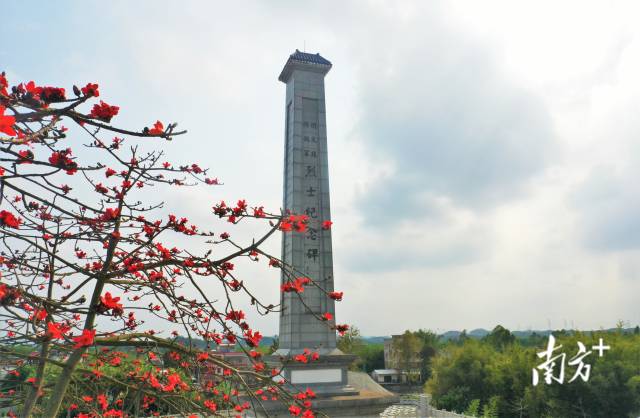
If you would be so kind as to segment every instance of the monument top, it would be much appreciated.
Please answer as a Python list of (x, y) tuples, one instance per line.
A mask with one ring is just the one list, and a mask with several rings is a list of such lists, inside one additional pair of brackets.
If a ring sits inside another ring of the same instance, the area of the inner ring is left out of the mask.
[(313, 54), (300, 51), (296, 49), (294, 53), (290, 55), (282, 71), (279, 76), (278, 80), (282, 82), (287, 83), (292, 74), (295, 69), (320, 73), (324, 75), (330, 70), (332, 66), (331, 62), (324, 58), (319, 53)]

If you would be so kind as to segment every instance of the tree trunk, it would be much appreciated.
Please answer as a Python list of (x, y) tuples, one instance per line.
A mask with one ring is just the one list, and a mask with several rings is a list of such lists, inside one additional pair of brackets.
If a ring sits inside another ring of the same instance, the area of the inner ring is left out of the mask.
[(30, 417), (33, 409), (41, 393), (44, 382), (44, 372), (46, 365), (46, 360), (48, 356), (49, 341), (44, 341), (41, 349), (40, 360), (36, 373), (36, 385), (31, 390), (25, 401), (21, 414), (21, 417), (26, 418)]

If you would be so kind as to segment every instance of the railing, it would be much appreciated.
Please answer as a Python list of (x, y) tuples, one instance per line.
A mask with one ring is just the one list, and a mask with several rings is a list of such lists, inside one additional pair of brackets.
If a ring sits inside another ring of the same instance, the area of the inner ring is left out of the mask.
[(400, 401), (400, 405), (413, 405), (417, 407), (418, 416), (422, 418), (424, 417), (433, 418), (472, 418), (472, 417), (454, 412), (437, 409), (430, 405), (431, 396), (427, 394), (422, 394), (418, 395), (411, 395), (401, 396)]

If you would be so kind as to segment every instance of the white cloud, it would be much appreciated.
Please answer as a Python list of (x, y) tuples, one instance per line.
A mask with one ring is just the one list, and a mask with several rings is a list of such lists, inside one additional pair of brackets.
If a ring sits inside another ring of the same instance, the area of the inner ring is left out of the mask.
[[(275, 80), (289, 53), (298, 47), (320, 52), (335, 63), (326, 80), (337, 287), (348, 295), (338, 308), (339, 322), (355, 323), (366, 334), (390, 334), (409, 328), (492, 328), (497, 322), (509, 327), (562, 326), (565, 319), (584, 327), (611, 326), (619, 318), (640, 322), (632, 297), (639, 289), (635, 216), (640, 200), (635, 183), (638, 171), (635, 110), (640, 96), (640, 32), (635, 21), (637, 4), (618, 2), (611, 6), (596, 2), (413, 2), (342, 2), (339, 8), (325, 2), (267, 4), (119, 2), (98, 18), (84, 10), (65, 11), (43, 6), (29, 15), (41, 25), (19, 26), (23, 19), (6, 19), (1, 31), (4, 39), (19, 39), (0, 52), (10, 74), (60, 85), (98, 80), (105, 100), (122, 106), (122, 124), (149, 124), (157, 119), (178, 121), (190, 134), (167, 145), (167, 152), (180, 162), (200, 161), (227, 184), (208, 193), (171, 202), (205, 224), (209, 215), (198, 214), (217, 200), (242, 198), (277, 209), (281, 203), (284, 86)], [(244, 277), (265, 297), (278, 298), (277, 276), (247, 266)], [(256, 320), (266, 335), (277, 331), (275, 316)], [(64, 16), (67, 23), (51, 32), (50, 23)], [(251, 231), (246, 230), (238, 236), (248, 239)], [(268, 246), (278, 252), (277, 239)]]

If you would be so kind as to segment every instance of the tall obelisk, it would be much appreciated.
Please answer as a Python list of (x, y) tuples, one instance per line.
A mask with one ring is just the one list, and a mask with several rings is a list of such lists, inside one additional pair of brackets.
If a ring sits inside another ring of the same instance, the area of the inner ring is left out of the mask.
[[(282, 260), (301, 274), (310, 277), (328, 292), (334, 291), (332, 255), (331, 230), (322, 228), (322, 223), (331, 219), (329, 190), (326, 117), (324, 78), (333, 65), (320, 55), (297, 51), (288, 58), (278, 80), (286, 84), (285, 121), (284, 195), (284, 209), (296, 214), (307, 214), (308, 226), (304, 234), (284, 233), (282, 245)], [(306, 286), (303, 293), (282, 293), (279, 335), (279, 348), (275, 355), (284, 358), (289, 358), (308, 349), (319, 352), (320, 360), (306, 364), (290, 363), (285, 367), (285, 376), (291, 383), (315, 387), (321, 394), (333, 394), (358, 393), (347, 386), (347, 365), (353, 361), (354, 356), (344, 354), (336, 348), (336, 333), (327, 323), (316, 319), (327, 312), (335, 316), (334, 301), (319, 289), (313, 286)], [(283, 273), (282, 281), (288, 280)]]

